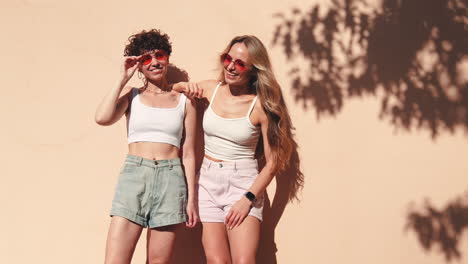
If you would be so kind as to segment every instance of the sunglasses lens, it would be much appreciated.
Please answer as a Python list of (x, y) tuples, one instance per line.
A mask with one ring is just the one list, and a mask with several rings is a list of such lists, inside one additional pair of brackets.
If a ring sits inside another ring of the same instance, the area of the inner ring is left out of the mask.
[(152, 59), (153, 58), (149, 55), (146, 55), (142, 57), (141, 60), (143, 65), (147, 65), (151, 63)]
[(155, 53), (155, 58), (158, 60), (166, 60), (167, 58), (166, 54), (164, 52), (160, 51), (156, 52)]
[[(234, 66), (237, 72), (245, 72), (247, 69), (246, 65), (242, 60), (238, 59), (234, 61)], [(232, 63), (233, 59), (230, 55), (226, 53), (221, 56), (222, 64), (223, 62), (224, 67), (227, 67)]]
[(225, 53), (222, 57), (223, 64), (225, 67), (229, 65), (232, 61), (232, 57), (230, 55), (226, 54)]
[(242, 61), (238, 60), (236, 60), (235, 65), (236, 70), (239, 72), (244, 72), (246, 71), (246, 67), (244, 63)]

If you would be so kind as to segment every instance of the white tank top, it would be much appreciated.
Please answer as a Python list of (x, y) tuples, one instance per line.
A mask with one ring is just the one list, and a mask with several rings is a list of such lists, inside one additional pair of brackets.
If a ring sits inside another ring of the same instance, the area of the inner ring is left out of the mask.
[(216, 159), (228, 161), (247, 159), (254, 159), (256, 147), (260, 136), (260, 128), (253, 125), (250, 120), (250, 115), (257, 100), (257, 96), (253, 101), (246, 115), (246, 116), (238, 118), (224, 118), (217, 115), (211, 107), (214, 101), (216, 93), (221, 84), (220, 82), (216, 87), (212, 96), (210, 104), (204, 114), (203, 122), (205, 150), (205, 154)]
[(139, 92), (137, 88), (132, 88), (132, 97), (130, 111), (127, 117), (127, 131), (128, 143), (139, 142), (155, 142), (171, 144), (179, 148), (183, 130), (184, 124), (186, 96), (183, 94), (180, 95), (178, 105), (174, 108), (158, 108), (145, 105), (141, 102)]

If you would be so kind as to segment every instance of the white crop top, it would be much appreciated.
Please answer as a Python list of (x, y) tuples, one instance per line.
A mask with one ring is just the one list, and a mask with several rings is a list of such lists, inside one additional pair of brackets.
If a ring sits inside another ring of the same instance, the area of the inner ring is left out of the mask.
[(230, 161), (244, 159), (254, 159), (256, 147), (260, 136), (260, 128), (253, 125), (250, 120), (250, 115), (257, 100), (257, 96), (253, 101), (246, 115), (246, 116), (238, 118), (224, 118), (217, 115), (211, 107), (214, 101), (216, 93), (221, 84), (219, 82), (212, 96), (210, 104), (204, 114), (203, 122), (205, 150), (205, 154), (216, 159)]
[(183, 122), (185, 114), (185, 110), (186, 96), (183, 94), (180, 95), (178, 105), (174, 108), (158, 108), (145, 105), (141, 102), (139, 92), (137, 88), (132, 88), (132, 97), (130, 111), (127, 117), (127, 131), (128, 143), (139, 142), (152, 142), (167, 143), (175, 146), (179, 148), (184, 125)]

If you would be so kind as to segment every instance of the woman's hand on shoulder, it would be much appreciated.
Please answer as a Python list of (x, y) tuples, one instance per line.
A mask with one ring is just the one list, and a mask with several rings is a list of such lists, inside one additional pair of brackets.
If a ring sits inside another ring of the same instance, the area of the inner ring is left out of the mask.
[(216, 86), (219, 82), (220, 81), (214, 80), (204, 80), (206, 81), (201, 81), (197, 83), (193, 82), (180, 82), (173, 85), (172, 89), (177, 92), (182, 93), (184, 93), (187, 97), (200, 99), (207, 98), (211, 98), (211, 96)]
[(203, 91), (203, 98), (205, 98), (209, 100), (211, 98), (216, 86), (218, 85), (219, 81), (215, 80), (205, 80), (199, 82), (198, 85)]
[(174, 84), (172, 89), (177, 92), (182, 93), (184, 93), (187, 97), (192, 98), (202, 98), (203, 96), (203, 90), (197, 83), (193, 82), (180, 82), (175, 84)]

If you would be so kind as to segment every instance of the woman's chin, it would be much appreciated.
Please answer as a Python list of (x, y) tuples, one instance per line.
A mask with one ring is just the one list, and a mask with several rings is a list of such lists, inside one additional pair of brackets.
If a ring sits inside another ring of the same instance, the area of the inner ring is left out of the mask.
[(226, 75), (225, 76), (225, 83), (229, 84), (230, 85), (241, 85), (245, 83), (242, 78), (240, 78), (237, 76), (233, 78), (233, 77)]
[(153, 82), (159, 82), (165, 79), (165, 74), (153, 74), (150, 76), (145, 77), (150, 81)]
[(249, 84), (248, 83), (247, 81), (242, 79), (238, 80), (235, 80), (225, 79), (225, 83), (229, 85), (241, 86)]
[(225, 78), (225, 82), (226, 84), (230, 84), (231, 85), (236, 84), (236, 81), (234, 81), (230, 79)]

